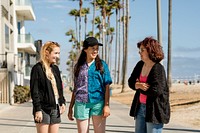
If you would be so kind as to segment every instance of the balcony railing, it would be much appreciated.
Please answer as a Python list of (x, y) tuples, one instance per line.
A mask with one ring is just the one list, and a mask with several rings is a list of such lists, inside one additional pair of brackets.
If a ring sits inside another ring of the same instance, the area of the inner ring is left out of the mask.
[(16, 5), (19, 6), (32, 6), (32, 1), (30, 0), (15, 0)]
[(7, 54), (6, 53), (4, 54), (0, 54), (0, 68), (7, 68)]
[(33, 66), (31, 65), (27, 65), (25, 68), (25, 76), (30, 76), (31, 70)]
[(34, 40), (31, 34), (18, 34), (18, 43), (30, 43), (34, 44)]

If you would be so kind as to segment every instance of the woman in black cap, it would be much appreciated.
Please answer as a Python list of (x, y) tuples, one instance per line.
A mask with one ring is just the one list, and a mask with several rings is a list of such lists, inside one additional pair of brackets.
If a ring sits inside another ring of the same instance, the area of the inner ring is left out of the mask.
[(110, 114), (109, 101), (110, 96), (109, 91), (109, 87), (112, 82), (112, 81), (108, 67), (108, 65), (102, 60), (98, 57), (99, 46), (103, 46), (103, 44), (99, 43), (96, 38), (92, 37), (86, 38), (83, 44), (83, 48), (79, 58), (74, 68), (74, 89), (72, 95), (68, 113), (68, 116), (69, 120), (74, 120), (73, 115), (73, 105), (74, 107), (74, 116), (76, 119), (78, 129), (78, 133), (88, 133), (89, 131), (90, 118), (92, 118), (93, 125), (95, 133), (105, 133), (105, 129), (106, 119)]

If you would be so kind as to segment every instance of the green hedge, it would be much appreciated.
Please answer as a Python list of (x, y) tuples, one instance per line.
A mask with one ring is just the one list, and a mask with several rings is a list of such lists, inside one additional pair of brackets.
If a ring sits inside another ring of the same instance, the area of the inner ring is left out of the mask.
[(30, 87), (26, 86), (24, 86), (18, 85), (20, 86), (15, 86), (14, 91), (14, 96), (13, 94), (14, 98), (14, 102), (17, 103), (23, 103), (28, 101), (29, 99), (30, 101)]

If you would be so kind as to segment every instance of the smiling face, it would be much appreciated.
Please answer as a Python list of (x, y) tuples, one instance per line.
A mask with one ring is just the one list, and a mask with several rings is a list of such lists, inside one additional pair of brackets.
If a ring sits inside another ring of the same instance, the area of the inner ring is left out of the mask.
[(84, 50), (86, 52), (87, 56), (87, 62), (91, 62), (92, 61), (97, 57), (99, 49), (99, 46), (97, 45), (93, 45), (95, 46), (89, 47), (88, 48)]
[(47, 51), (46, 50), (47, 54), (47, 58), (49, 63), (52, 64), (57, 63), (58, 60), (60, 55), (60, 48), (56, 46), (52, 49), (52, 51), (51, 52)]

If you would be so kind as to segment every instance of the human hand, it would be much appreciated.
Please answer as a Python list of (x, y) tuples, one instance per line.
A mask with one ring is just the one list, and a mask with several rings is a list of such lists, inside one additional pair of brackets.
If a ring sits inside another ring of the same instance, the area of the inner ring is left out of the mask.
[(34, 118), (36, 122), (40, 123), (40, 121), (41, 123), (43, 118), (42, 111), (37, 111), (35, 114), (35, 118)]
[(110, 114), (110, 109), (108, 105), (105, 105), (103, 109), (103, 118), (107, 118)]
[(73, 115), (73, 110), (70, 108), (69, 107), (68, 114), (68, 119), (72, 121), (74, 120)]
[(136, 81), (135, 87), (136, 89), (140, 89), (144, 91), (147, 91), (149, 87), (150, 86), (146, 83), (140, 82), (138, 78)]
[(144, 91), (147, 91), (149, 89), (149, 85), (146, 83), (141, 83), (140, 81), (139, 85), (140, 83), (140, 89)]
[(62, 104), (62, 106), (60, 106), (60, 114), (63, 114), (64, 113), (66, 108), (65, 104)]

